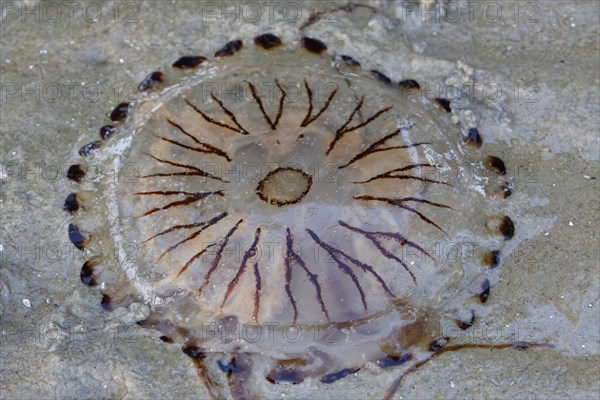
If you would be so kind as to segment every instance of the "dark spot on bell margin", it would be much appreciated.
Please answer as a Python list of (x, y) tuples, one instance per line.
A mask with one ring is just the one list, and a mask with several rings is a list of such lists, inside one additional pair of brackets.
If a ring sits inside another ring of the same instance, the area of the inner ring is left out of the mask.
[(479, 133), (477, 128), (470, 128), (467, 135), (464, 140), (466, 144), (473, 146), (477, 148), (481, 147), (483, 142), (480, 134)]
[(323, 377), (320, 381), (323, 383), (328, 383), (326, 384), (332, 383), (341, 379), (360, 370), (360, 368), (346, 368), (334, 373), (329, 374)]
[(306, 360), (301, 358), (294, 358), (296, 359), (279, 360), (276, 367), (268, 373), (265, 377), (267, 381), (273, 384), (278, 384), (282, 383), (291, 384), (299, 384), (305, 379), (306, 375), (301, 368), (306, 366)]
[(255, 45), (259, 46), (267, 50), (280, 46), (282, 43), (279, 37), (269, 33), (267, 33), (258, 36), (254, 38), (254, 41)]
[(88, 238), (87, 238), (81, 233), (79, 229), (75, 224), (71, 223), (68, 227), (68, 234), (69, 238), (71, 241), (78, 249), (83, 250), (87, 244), (88, 242)]
[(163, 336), (165, 335), (161, 336), (160, 335), (159, 339), (164, 342), (169, 343), (174, 343), (173, 339), (167, 336)]
[(79, 151), (79, 155), (83, 157), (85, 157), (91, 153), (92, 151), (101, 147), (102, 143), (101, 141), (94, 141), (92, 142), (87, 144), (82, 147)]
[(274, 370), (264, 377), (269, 382), (273, 384), (283, 384), (281, 383), (290, 384), (298, 384), (303, 382), (304, 378), (303, 374), (299, 370), (296, 369), (292, 370)]
[(346, 55), (341, 55), (342, 60), (349, 66), (360, 66), (360, 63), (356, 60), (350, 56)]
[(487, 193), (492, 196), (501, 196), (505, 198), (509, 197), (513, 192), (513, 186), (508, 182), (502, 182), (504, 183), (499, 183), (493, 184), (487, 187), (486, 188), (486, 193)]
[(164, 81), (164, 72), (156, 71), (149, 74), (140, 84), (138, 88), (142, 92), (150, 90), (159, 88)]
[(482, 261), (484, 265), (488, 266), (492, 269), (496, 268), (500, 263), (501, 258), (500, 254), (501, 254), (500, 250), (493, 250), (484, 255), (484, 256)]
[(451, 106), (451, 102), (448, 100), (444, 98), (436, 98), (435, 100), (445, 111), (449, 113), (452, 111)]
[(214, 56), (217, 57), (229, 56), (234, 54), (238, 51), (243, 47), (243, 42), (240, 40), (233, 40), (224, 45), (221, 49), (216, 52), (215, 52)]
[(172, 64), (173, 67), (181, 69), (188, 69), (195, 68), (206, 60), (206, 58), (202, 56), (182, 56)]
[(108, 139), (108, 138), (114, 134), (116, 130), (114, 126), (112, 125), (106, 125), (100, 128), (100, 137), (104, 140)]
[(382, 369), (401, 366), (408, 361), (412, 360), (412, 355), (409, 353), (405, 353), (400, 356), (393, 356), (389, 355), (377, 361), (377, 365)]
[(126, 102), (123, 102), (116, 106), (116, 107), (112, 112), (110, 115), (110, 119), (113, 121), (121, 121), (125, 120), (127, 116), (129, 111), (130, 103)]
[(80, 206), (79, 207), (79, 202), (78, 197), (76, 193), (70, 193), (65, 200), (63, 208), (66, 211), (72, 214), (78, 211)]
[(391, 84), (392, 82), (390, 78), (384, 74), (377, 70), (371, 70), (371, 73), (380, 81), (386, 84)]
[(217, 363), (219, 367), (223, 372), (227, 373), (227, 376), (231, 376), (234, 372), (235, 373), (243, 372), (244, 369), (242, 365), (238, 365), (238, 364), (235, 357), (234, 356), (228, 364), (223, 364), (222, 360), (217, 360)]
[(324, 51), (327, 50), (327, 46), (321, 41), (317, 39), (307, 37), (303, 37), (301, 40), (301, 44), (304, 48), (310, 52), (314, 53), (319, 54)]
[(488, 299), (490, 292), (490, 283), (488, 279), (485, 279), (481, 286), (481, 290), (482, 290), (479, 296), (481, 303), (485, 303)]
[(501, 221), (499, 229), (505, 240), (507, 240), (511, 239), (514, 235), (515, 231), (515, 227), (513, 222), (510, 217), (506, 216), (504, 216)]
[(472, 327), (473, 324), (475, 320), (475, 314), (473, 313), (471, 313), (471, 318), (467, 321), (457, 320), (456, 323), (458, 327), (462, 330), (466, 330)]
[(111, 303), (112, 299), (111, 296), (104, 294), (101, 301), (101, 305), (105, 311), (110, 311), (112, 310), (112, 306)]
[(513, 187), (510, 183), (506, 182), (501, 185), (501, 186), (503, 193), (503, 197), (506, 198), (510, 196), (513, 192)]
[(89, 286), (96, 286), (97, 282), (94, 276), (94, 269), (97, 264), (96, 260), (87, 260), (83, 265), (81, 269), (80, 276), (81, 282)]
[(420, 89), (420, 86), (418, 82), (414, 80), (410, 79), (406, 79), (408, 80), (403, 80), (398, 83), (401, 88), (407, 90), (413, 90)]
[(197, 360), (204, 359), (206, 356), (203, 350), (200, 348), (194, 345), (187, 345), (182, 348), (183, 352), (188, 356), (194, 360)]
[(430, 343), (430, 351), (432, 352), (436, 352), (438, 351), (445, 346), (448, 339), (447, 338), (443, 338), (441, 339), (437, 339)]
[(85, 173), (82, 168), (80, 164), (76, 164), (71, 166), (70, 166), (67, 172), (67, 178), (75, 182), (80, 183), (83, 178), (85, 175)]
[(485, 166), (489, 169), (494, 171), (498, 173), (498, 175), (506, 175), (506, 168), (504, 163), (500, 158), (493, 156), (488, 156), (485, 161)]

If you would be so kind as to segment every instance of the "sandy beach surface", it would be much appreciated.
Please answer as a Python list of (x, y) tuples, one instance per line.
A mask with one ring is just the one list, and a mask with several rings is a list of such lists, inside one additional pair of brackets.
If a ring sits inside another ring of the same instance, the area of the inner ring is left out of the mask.
[[(525, 235), (518, 248), (504, 262), (500, 279), (489, 300), (490, 314), (473, 326), (474, 340), (513, 338), (552, 344), (553, 348), (523, 351), (473, 349), (442, 355), (406, 377), (395, 398), (551, 398), (595, 399), (599, 398), (600, 283), (599, 208), (600, 61), (600, 3), (593, 1), (426, 1), (412, 3), (401, 1), (371, 1), (347, 8), (343, 2), (269, 2), (107, 1), (73, 2), (1, 1), (0, 43), (0, 399), (60, 398), (195, 399), (209, 397), (187, 357), (178, 346), (161, 343), (156, 333), (137, 327), (136, 308), (105, 313), (99, 305), (99, 291), (84, 286), (79, 278), (83, 255), (70, 244), (67, 234), (68, 217), (62, 209), (64, 198), (74, 188), (64, 175), (69, 165), (78, 160), (77, 149), (97, 136), (98, 128), (107, 122), (107, 112), (128, 98), (145, 75), (185, 54), (210, 54), (231, 39), (248, 40), (263, 32), (276, 33), (288, 44), (306, 35), (323, 39), (332, 50), (359, 58), (365, 68), (377, 69), (396, 80), (411, 78), (432, 84), (454, 78), (473, 93), (465, 100), (476, 113), (478, 125), (491, 149), (506, 161), (515, 189), (513, 204), (519, 231)], [(274, 388), (272, 398), (380, 399), (402, 370), (391, 370), (352, 375), (331, 385), (307, 384)], [(302, 30), (311, 10), (336, 10)]]

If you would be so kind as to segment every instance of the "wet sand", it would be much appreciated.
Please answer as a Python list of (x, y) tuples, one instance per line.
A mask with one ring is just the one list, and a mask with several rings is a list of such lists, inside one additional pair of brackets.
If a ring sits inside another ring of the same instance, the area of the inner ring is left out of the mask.
[[(527, 350), (470, 350), (442, 355), (406, 378), (396, 398), (598, 398), (599, 355), (599, 189), (599, 3), (592, 1), (519, 2), (519, 8), (506, 2), (485, 2), (471, 10), (459, 2), (422, 2), (435, 8), (412, 8), (405, 2), (370, 2), (349, 12), (339, 10), (300, 31), (315, 3), (304, 3), (300, 15), (295, 7), (273, 4), (272, 15), (262, 2), (232, 3), (224, 10), (217, 2), (108, 2), (74, 6), (67, 3), (3, 2), (2, 6), (0, 68), (1, 78), (0, 273), (0, 397), (9, 399), (48, 398), (206, 398), (208, 394), (195, 374), (189, 358), (176, 346), (159, 342), (157, 333), (137, 328), (138, 307), (106, 313), (99, 305), (99, 292), (80, 284), (79, 271), (84, 259), (67, 238), (68, 219), (61, 207), (72, 186), (64, 177), (67, 166), (78, 159), (77, 149), (94, 138), (114, 106), (125, 99), (148, 73), (184, 54), (209, 54), (231, 39), (249, 39), (268, 30), (290, 43), (305, 35), (320, 38), (332, 48), (360, 59), (366, 68), (376, 68), (396, 80), (414, 78), (435, 91), (435, 84), (453, 77), (464, 92), (474, 91), (462, 101), (479, 116), (478, 125), (491, 149), (506, 161), (515, 189), (513, 204), (519, 228), (527, 237), (503, 264), (501, 278), (488, 302), (491, 313), (473, 327), (473, 340), (525, 339), (553, 344), (553, 349)], [(372, 371), (350, 376), (324, 388), (309, 384), (274, 388), (273, 398), (380, 398), (400, 370)], [(435, 16), (436, 3), (452, 5), (446, 18)]]

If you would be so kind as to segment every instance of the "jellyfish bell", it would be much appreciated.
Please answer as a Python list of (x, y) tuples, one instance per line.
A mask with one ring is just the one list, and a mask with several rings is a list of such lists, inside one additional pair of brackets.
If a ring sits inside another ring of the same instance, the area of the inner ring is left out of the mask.
[(72, 242), (87, 254), (80, 276), (84, 284), (101, 287), (103, 306), (108, 310), (138, 302), (148, 305), (150, 313), (139, 325), (158, 330), (164, 342), (180, 344), (215, 398), (269, 393), (269, 385), (313, 380), (328, 385), (369, 366), (385, 368), (421, 362), (446, 347), (446, 323), (466, 330), (490, 294), (490, 285), (497, 277), (502, 248), (515, 234), (514, 222), (501, 209), (510, 193), (503, 160), (485, 154), (481, 134), (471, 131), (465, 136), (449, 120), (449, 102), (413, 95), (420, 85), (410, 78), (396, 83), (379, 71), (364, 71), (352, 56), (331, 56), (319, 39), (304, 38), (297, 44), (286, 46), (274, 35), (265, 33), (248, 45), (234, 40), (210, 56), (184, 56), (162, 70), (151, 73), (140, 85), (141, 94), (135, 102), (118, 104), (100, 133), (101, 138), (81, 148), (82, 162), (69, 168), (68, 176), (79, 188), (68, 196), (64, 208), (75, 217), (68, 231)]

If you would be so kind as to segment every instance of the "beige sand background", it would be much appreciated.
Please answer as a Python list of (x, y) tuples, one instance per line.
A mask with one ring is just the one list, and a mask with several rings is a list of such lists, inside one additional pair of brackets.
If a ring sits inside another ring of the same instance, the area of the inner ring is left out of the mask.
[[(346, 3), (259, 1), (222, 3), (174, 1), (147, 2), (68, 2), (2, 1), (0, 33), (1, 137), (0, 338), (0, 399), (53, 398), (207, 398), (189, 360), (177, 346), (160, 343), (155, 333), (137, 328), (135, 311), (102, 312), (97, 292), (82, 285), (78, 276), (83, 257), (69, 242), (66, 233), (68, 218), (60, 208), (71, 187), (63, 174), (80, 146), (96, 137), (98, 128), (107, 121), (106, 113), (126, 97), (148, 73), (184, 54), (209, 54), (231, 39), (249, 39), (268, 30), (281, 36), (285, 42), (297, 41), (303, 34), (320, 38), (339, 52), (353, 55), (369, 68), (376, 68), (397, 80), (408, 77), (432, 83), (454, 76), (461, 82), (475, 82), (476, 94), (470, 98), (474, 110), (481, 110), (479, 125), (486, 140), (511, 168), (519, 226), (528, 236), (503, 266), (502, 277), (490, 300), (491, 316), (475, 325), (475, 339), (516, 336), (553, 343), (554, 349), (531, 351), (470, 350), (443, 355), (407, 377), (396, 398), (598, 398), (599, 394), (599, 194), (599, 43), (600, 9), (597, 1), (477, 1), (423, 1), (415, 8), (402, 1), (363, 2), (351, 12), (340, 10), (300, 32), (310, 10)], [(400, 371), (354, 375), (324, 388), (305, 385), (275, 389), (272, 398), (379, 398)], [(500, 89), (500, 98), (490, 94), (491, 88)], [(444, 5), (449, 13), (440, 15)]]

